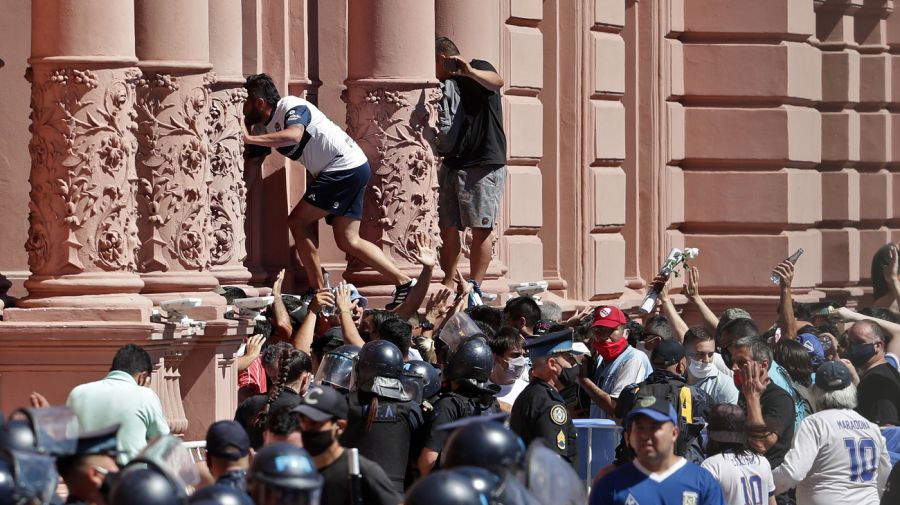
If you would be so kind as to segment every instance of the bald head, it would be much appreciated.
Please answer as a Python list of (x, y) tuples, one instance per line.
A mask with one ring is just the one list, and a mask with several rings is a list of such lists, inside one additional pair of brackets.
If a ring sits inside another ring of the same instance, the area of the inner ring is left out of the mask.
[(885, 335), (882, 329), (875, 322), (867, 320), (855, 322), (848, 331), (848, 336), (852, 342), (863, 343), (885, 343)]

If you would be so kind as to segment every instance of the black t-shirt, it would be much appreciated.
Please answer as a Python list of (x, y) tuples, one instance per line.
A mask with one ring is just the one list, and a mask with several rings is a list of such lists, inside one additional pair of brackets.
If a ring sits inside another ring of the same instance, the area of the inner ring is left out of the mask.
[[(766, 426), (778, 436), (778, 440), (764, 455), (773, 469), (780, 465), (791, 446), (794, 434), (794, 424), (796, 413), (793, 399), (785, 390), (770, 381), (766, 389), (760, 397), (760, 402), (762, 413)], [(739, 404), (746, 409), (746, 399), (741, 395)]]
[[(454, 121), (464, 121), (455, 147), (444, 159), (444, 164), (453, 168), (490, 165), (502, 166), (507, 163), (506, 137), (504, 132), (500, 91), (489, 91), (470, 77), (452, 77), (459, 87), (460, 101)], [(475, 59), (469, 63), (475, 69), (497, 72), (489, 62)]]
[[(234, 420), (241, 424), (247, 432), (253, 449), (259, 449), (263, 444), (263, 437), (264, 427), (257, 427), (253, 425), (253, 417), (265, 407), (269, 395), (261, 394), (249, 398), (242, 402), (236, 411)], [(269, 412), (272, 413), (284, 407), (294, 407), (299, 405), (302, 401), (302, 397), (294, 391), (286, 387), (271, 406)]]
[(857, 411), (868, 420), (879, 425), (900, 425), (900, 373), (888, 363), (883, 363), (872, 368), (861, 377), (858, 387), (858, 404)]
[[(391, 481), (380, 467), (372, 461), (360, 456), (361, 487), (363, 503), (367, 505), (398, 505), (404, 498), (396, 492)], [(318, 470), (324, 478), (324, 484), (320, 501), (321, 505), (352, 505), (350, 500), (349, 469), (349, 461), (348, 452), (345, 450), (340, 457), (331, 464)]]

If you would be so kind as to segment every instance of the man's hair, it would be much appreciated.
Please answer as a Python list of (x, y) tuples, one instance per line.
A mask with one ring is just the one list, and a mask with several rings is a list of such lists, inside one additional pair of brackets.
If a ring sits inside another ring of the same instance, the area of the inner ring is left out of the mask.
[[(628, 331), (627, 341), (629, 346), (636, 347), (637, 343), (643, 338), (644, 331), (644, 327), (638, 320), (631, 319), (623, 325)], [(592, 321), (588, 324), (592, 326)]]
[(507, 327), (503, 327), (493, 337), (489, 336), (487, 340), (493, 354), (497, 356), (502, 356), (511, 350), (522, 348), (524, 343), (524, 339), (518, 329)]
[(812, 383), (812, 378), (813, 368), (810, 356), (805, 346), (796, 340), (786, 339), (781, 339), (774, 347), (773, 352), (774, 358), (777, 363), (785, 368), (793, 381), (797, 382), (804, 386), (809, 387)]
[(133, 344), (127, 344), (119, 349), (114, 356), (111, 367), (111, 371), (123, 371), (133, 376), (139, 373), (144, 372), (148, 373), (152, 372), (152, 361), (149, 353), (140, 346)]
[(491, 327), (495, 333), (503, 326), (503, 311), (497, 308), (486, 305), (479, 305), (465, 309), (465, 313), (475, 322), (483, 322)]
[(870, 306), (871, 307), (866, 307), (859, 310), (860, 314), (898, 324), (900, 324), (900, 315), (887, 308)]
[(481, 333), (482, 333), (487, 337), (493, 336), (496, 334), (496, 330), (491, 326), (483, 321), (474, 321), (476, 325), (479, 329)]
[(684, 336), (684, 345), (687, 346), (696, 342), (714, 341), (714, 336), (703, 326), (691, 326), (686, 332)]
[[(278, 342), (264, 348), (261, 353), (261, 360), (264, 365), (272, 365), (278, 363), (284, 350), (290, 350), (294, 346), (287, 342)], [(276, 380), (273, 376), (272, 381)]]
[(450, 39), (446, 37), (437, 37), (435, 49), (436, 49), (436, 55), (453, 56), (459, 55), (460, 51), (454, 42)]
[(264, 99), (267, 104), (273, 107), (277, 106), (278, 102), (281, 98), (273, 80), (269, 75), (263, 73), (259, 74), (254, 74), (247, 77), (244, 86), (248, 94), (248, 100), (254, 100), (258, 98)]
[(412, 343), (412, 328), (410, 324), (398, 317), (394, 317), (386, 320), (378, 325), (378, 332), (381, 338), (392, 343), (398, 347), (403, 355), (406, 356)]
[(377, 332), (380, 325), (389, 319), (400, 319), (400, 316), (396, 312), (380, 309), (366, 309), (363, 314), (363, 318), (371, 316), (372, 317), (373, 327)]
[(521, 296), (512, 299), (507, 302), (502, 312), (509, 315), (514, 321), (518, 321), (520, 318), (524, 318), (526, 326), (532, 328), (540, 320), (541, 316), (540, 308), (534, 299), (525, 296)]
[[(707, 420), (707, 430), (718, 432), (729, 432), (737, 434), (745, 434), (746, 414), (743, 408), (738, 405), (728, 404), (717, 404), (711, 408)], [(719, 442), (709, 439), (707, 443), (707, 456), (711, 456), (725, 452), (731, 452), (738, 455), (750, 455), (751, 453), (746, 442)]]
[(752, 319), (741, 318), (734, 321), (721, 330), (723, 333), (727, 331), (733, 335), (735, 341), (747, 337), (759, 337), (759, 332), (756, 324)]
[(275, 410), (267, 417), (265, 427), (266, 431), (279, 436), (287, 436), (294, 432), (300, 432), (300, 414), (296, 412), (292, 412), (293, 406), (288, 405)]
[(756, 362), (766, 361), (771, 364), (772, 360), (772, 350), (766, 341), (758, 337), (741, 337), (732, 344), (732, 355), (736, 349), (749, 348), (752, 360)]
[(812, 386), (812, 397), (817, 411), (829, 409), (845, 409), (852, 410), (857, 407), (857, 387), (852, 383), (843, 389), (832, 391), (827, 391), (815, 384)]
[(649, 317), (643, 325), (643, 338), (647, 335), (657, 335), (665, 340), (676, 340), (677, 336), (675, 331), (667, 317), (661, 314), (657, 314)]
[(858, 326), (862, 327), (867, 328), (871, 331), (878, 341), (887, 344), (886, 336), (885, 333), (877, 323), (873, 321), (867, 320), (860, 321), (856, 321), (851, 328)]
[(541, 319), (555, 322), (559, 322), (562, 317), (562, 308), (556, 303), (552, 301), (542, 301), (542, 304), (540, 305)]

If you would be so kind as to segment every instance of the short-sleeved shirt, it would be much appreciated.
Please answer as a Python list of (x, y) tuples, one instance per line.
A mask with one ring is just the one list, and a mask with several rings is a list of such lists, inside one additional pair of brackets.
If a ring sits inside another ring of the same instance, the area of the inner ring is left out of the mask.
[(878, 427), (851, 409), (828, 409), (809, 416), (802, 421), (794, 439), (793, 445), (781, 465), (773, 471), (778, 493), (796, 486), (797, 505), (814, 505), (861, 504), (878, 503), (879, 490), (883, 489), (891, 470), (890, 461), (885, 440)]
[[(255, 395), (243, 401), (236, 410), (234, 420), (243, 426), (248, 435), (253, 449), (259, 449), (263, 444), (263, 438), (264, 428), (259, 426), (255, 425), (253, 421), (256, 415), (264, 408), (268, 401), (268, 395)], [(285, 388), (281, 393), (273, 402), (270, 407), (269, 412), (273, 413), (283, 408), (294, 407), (299, 405), (303, 397), (296, 392), (289, 388)]]
[(495, 396), (499, 402), (512, 406), (521, 392), (528, 386), (529, 382), (521, 379), (516, 379), (512, 384), (496, 385), (500, 387), (500, 391)]
[(887, 363), (883, 363), (872, 368), (862, 375), (858, 388), (858, 405), (856, 410), (867, 419), (879, 425), (900, 425), (900, 372)]
[(353, 169), (367, 162), (366, 154), (346, 132), (326, 117), (319, 109), (309, 102), (301, 98), (293, 96), (285, 96), (280, 99), (265, 129), (267, 133), (274, 133), (295, 125), (304, 125), (304, 133), (299, 143), (289, 146), (276, 148), (279, 153), (293, 160), (299, 161), (314, 178), (324, 172)]
[(238, 373), (238, 387), (249, 391), (253, 394), (263, 394), (267, 392), (266, 374), (262, 362), (261, 357), (257, 357), (250, 365), (247, 369)]
[[(402, 502), (403, 497), (396, 492), (391, 481), (382, 469), (374, 462), (360, 455), (359, 460), (361, 478), (362, 503), (369, 505), (396, 505)], [(348, 453), (345, 449), (340, 457), (329, 465), (318, 470), (324, 479), (320, 503), (327, 505), (351, 505), (348, 481), (349, 469), (349, 458)]]
[(751, 452), (747, 454), (721, 453), (708, 457), (700, 466), (712, 473), (723, 489), (725, 503), (732, 505), (768, 505), (770, 496), (774, 496), (775, 488), (771, 467), (767, 459)]
[(725, 505), (722, 489), (710, 472), (680, 457), (678, 462), (663, 473), (654, 473), (642, 467), (637, 461), (629, 462), (608, 474), (594, 484), (589, 501), (589, 505)]
[(147, 441), (159, 436), (168, 434), (170, 430), (163, 413), (161, 403), (155, 392), (151, 388), (139, 386), (131, 375), (122, 371), (111, 371), (101, 380), (80, 385), (71, 391), (66, 403), (75, 413), (78, 418), (80, 430), (84, 432), (102, 429), (114, 424), (121, 424), (117, 434), (117, 449), (121, 452), (118, 458), (120, 464), (126, 463), (135, 456), (147, 445)]
[[(609, 363), (600, 363), (595, 378), (595, 383), (610, 396), (617, 399), (623, 390), (628, 386), (642, 382), (652, 373), (652, 366), (646, 354), (632, 347), (628, 347), (625, 351)], [(590, 417), (597, 419), (614, 419), (611, 415), (597, 405), (592, 403), (590, 410)]]
[(722, 374), (718, 368), (714, 368), (713, 374), (701, 379), (696, 379), (690, 376), (690, 381), (693, 385), (698, 387), (709, 395), (713, 404), (735, 404), (738, 402), (739, 392), (734, 384), (733, 377)]
[(577, 434), (565, 404), (565, 400), (557, 390), (547, 383), (535, 377), (518, 397), (513, 405), (510, 418), (510, 429), (520, 436), (526, 445), (530, 445), (533, 440), (538, 439), (542, 440), (545, 445), (573, 464), (577, 461)]
[[(794, 434), (794, 426), (795, 412), (793, 400), (785, 390), (770, 381), (760, 398), (762, 413), (765, 423), (769, 430), (778, 435), (778, 441), (764, 454), (773, 469), (780, 465), (791, 446)], [(739, 404), (746, 409), (746, 400), (742, 395), (739, 400)]]
[[(444, 157), (444, 163), (447, 167), (456, 168), (479, 166), (506, 166), (506, 137), (504, 132), (500, 92), (487, 89), (473, 79), (463, 76), (450, 78), (457, 83), (460, 99), (453, 122), (462, 121), (455, 147)], [(496, 72), (495, 68), (487, 61), (474, 59), (469, 63), (474, 69)]]

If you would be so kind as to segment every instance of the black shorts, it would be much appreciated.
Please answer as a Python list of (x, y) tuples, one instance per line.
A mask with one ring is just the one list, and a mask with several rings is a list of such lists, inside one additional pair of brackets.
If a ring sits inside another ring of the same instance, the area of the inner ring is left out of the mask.
[(361, 221), (363, 214), (363, 203), (365, 190), (371, 175), (370, 166), (367, 162), (361, 165), (351, 169), (329, 172), (323, 172), (316, 177), (303, 196), (303, 200), (318, 208), (330, 212), (325, 221), (329, 223), (335, 216), (342, 216)]

